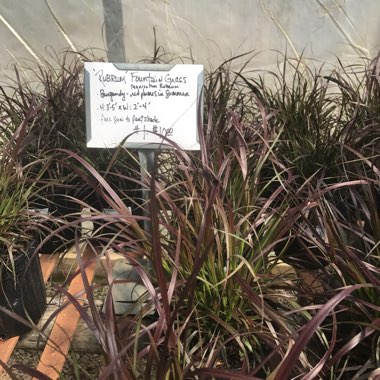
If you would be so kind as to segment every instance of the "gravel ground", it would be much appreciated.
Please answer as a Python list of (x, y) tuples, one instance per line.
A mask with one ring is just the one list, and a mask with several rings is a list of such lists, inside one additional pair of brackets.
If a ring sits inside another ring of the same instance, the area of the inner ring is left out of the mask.
[[(101, 369), (104, 364), (104, 359), (102, 355), (76, 352), (71, 351), (69, 354), (69, 358), (66, 362), (60, 378), (66, 380), (81, 379), (97, 379)], [(35, 368), (38, 364), (41, 353), (41, 351), (35, 350), (15, 349), (8, 363), (9, 366), (16, 364), (20, 364), (30, 366)], [(48, 282), (46, 285), (46, 292), (48, 301), (52, 298), (57, 296), (57, 292), (52, 283)], [(107, 291), (106, 287), (99, 287), (94, 292), (95, 298), (100, 301), (103, 300)], [(21, 380), (28, 379), (28, 380), (33, 378), (29, 375), (15, 370), (16, 378)], [(0, 375), (0, 380), (10, 379), (9, 375), (3, 374)]]
[[(101, 355), (82, 353), (75, 353), (71, 352), (69, 353), (71, 360), (66, 361), (64, 368), (60, 377), (61, 380), (93, 380), (98, 379), (102, 366), (105, 364), (104, 359)], [(16, 349), (8, 363), (9, 366), (16, 364), (23, 364), (35, 368), (39, 360), (41, 352)], [(144, 375), (145, 365), (145, 360), (140, 360), (137, 364), (137, 369), (141, 375), (136, 377), (139, 380), (145, 379)], [(18, 380), (30, 380), (33, 378), (29, 375), (14, 369), (14, 373)], [(10, 380), (11, 378), (4, 374), (0, 376), (0, 380)]]
[[(70, 352), (69, 354), (71, 360), (67, 360), (61, 375), (60, 379), (68, 380), (79, 379), (97, 379), (101, 369), (104, 364), (104, 360), (101, 355), (82, 353), (76, 353)], [(16, 349), (8, 363), (8, 365), (19, 364), (27, 365), (35, 368), (39, 360), (41, 352), (35, 351)], [(33, 378), (29, 375), (16, 371), (15, 372), (17, 379), (24, 380), (29, 380)], [(10, 377), (3, 375), (0, 379), (10, 379)]]

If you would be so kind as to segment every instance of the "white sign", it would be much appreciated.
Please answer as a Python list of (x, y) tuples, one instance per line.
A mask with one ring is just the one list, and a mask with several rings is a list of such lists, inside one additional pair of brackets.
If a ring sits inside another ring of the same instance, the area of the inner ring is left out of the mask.
[(181, 148), (187, 150), (199, 150), (198, 129), (198, 123), (202, 121), (202, 108), (203, 66), (187, 64), (175, 65), (162, 65), (150, 64), (138, 65), (89, 62), (85, 64), (85, 91), (87, 142), (87, 147), (115, 147), (120, 144), (130, 148), (157, 148), (170, 146), (170, 140), (177, 144)]

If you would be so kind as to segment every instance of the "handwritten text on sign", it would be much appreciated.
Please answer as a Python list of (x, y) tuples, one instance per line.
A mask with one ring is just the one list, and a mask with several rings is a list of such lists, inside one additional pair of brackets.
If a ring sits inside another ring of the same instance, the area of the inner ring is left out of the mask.
[(87, 147), (115, 147), (125, 140), (125, 146), (135, 148), (146, 148), (159, 147), (162, 143), (169, 145), (161, 136), (165, 136), (183, 149), (194, 150), (199, 149), (199, 142), (197, 136), (197, 124), (199, 119), (201, 92), (203, 81), (203, 65), (134, 65), (91, 62), (85, 64), (86, 115), (87, 127)]

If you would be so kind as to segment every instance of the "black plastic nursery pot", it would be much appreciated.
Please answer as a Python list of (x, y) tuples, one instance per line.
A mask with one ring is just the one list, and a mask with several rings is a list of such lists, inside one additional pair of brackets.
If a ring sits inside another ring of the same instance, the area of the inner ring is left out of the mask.
[[(142, 190), (134, 187), (137, 185), (130, 183), (126, 182), (121, 185), (120, 184), (116, 184), (109, 180), (109, 183), (113, 190), (117, 193), (124, 203), (131, 211), (133, 215), (137, 215), (139, 216), (143, 215), (142, 204)], [(104, 198), (95, 192), (93, 192), (86, 200), (88, 201), (88, 205), (95, 209), (100, 211), (108, 209), (111, 207)]]
[[(46, 298), (45, 287), (38, 254), (32, 255), (36, 245), (32, 245), (26, 253), (20, 253), (16, 258), (14, 262), (15, 268), (15, 273), (5, 266), (1, 268), (0, 306), (16, 314), (20, 317), (34, 324), (38, 323), (46, 309)], [(4, 339), (25, 334), (32, 329), (1, 310), (0, 311), (0, 337)]]
[[(73, 245), (77, 234), (78, 238), (80, 234), (79, 224), (75, 224), (75, 220), (79, 218), (80, 210), (80, 204), (72, 200), (67, 196), (63, 194), (53, 194), (34, 201), (30, 203), (30, 209), (34, 211), (46, 215), (46, 219), (43, 222), (40, 229), (37, 234), (38, 238), (38, 243), (42, 242), (47, 236), (48, 238), (39, 250), (40, 253), (45, 254), (51, 254), (57, 252), (63, 252)], [(71, 225), (68, 223), (74, 223)]]
[[(106, 216), (104, 218), (94, 221), (93, 237), (100, 241), (107, 243), (111, 239), (117, 244), (127, 242), (122, 230), (124, 222), (120, 221), (116, 210), (112, 209), (111, 206), (101, 197), (99, 195), (91, 206)], [(120, 191), (122, 199), (125, 205), (133, 215), (139, 217), (143, 216), (143, 210), (141, 205), (142, 201), (141, 189), (132, 189)], [(140, 219), (138, 222), (141, 228), (143, 227), (143, 223)]]
[[(300, 238), (293, 238), (287, 243), (283, 242), (283, 243), (277, 245), (276, 248), (277, 253), (283, 252), (280, 257), (283, 261), (296, 268), (303, 269), (315, 270), (320, 269), (328, 265), (328, 261), (323, 255), (318, 247), (312, 245), (304, 239)], [(283, 251), (286, 244), (286, 250), (284, 253)]]
[(106, 208), (101, 211), (105, 216), (105, 217), (94, 222), (93, 232), (95, 239), (106, 244), (111, 241), (117, 244), (124, 244), (127, 240), (122, 230), (123, 226), (122, 222), (118, 220), (117, 212), (112, 209)]

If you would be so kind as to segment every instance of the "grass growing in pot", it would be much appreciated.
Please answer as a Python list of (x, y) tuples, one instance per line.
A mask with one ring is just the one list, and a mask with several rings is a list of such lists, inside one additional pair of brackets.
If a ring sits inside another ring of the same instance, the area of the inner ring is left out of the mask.
[[(39, 67), (38, 81), (41, 85), (42, 94), (48, 101), (49, 106), (40, 114), (48, 120), (42, 120), (37, 139), (38, 144), (35, 148), (39, 151), (43, 148), (67, 149), (78, 154), (93, 165), (114, 187), (122, 192), (128, 191), (128, 195), (134, 196), (135, 187), (125, 177), (133, 174), (137, 167), (135, 154), (127, 153), (122, 149), (113, 150), (105, 149), (90, 149), (86, 148), (84, 97), (83, 68), (83, 62), (96, 59), (91, 52), (86, 51), (80, 54), (68, 53), (55, 57), (58, 69), (50, 65), (45, 68)], [(90, 204), (98, 198), (93, 194), (87, 194), (85, 184), (81, 183), (83, 188), (79, 188), (76, 197), (81, 197)], [(50, 127), (53, 121), (53, 128)], [(79, 190), (83, 192), (82, 196)]]
[[(49, 59), (41, 59), (41, 63), (34, 65), (30, 62), (22, 61), (15, 68), (14, 77), (8, 84), (1, 87), (0, 101), (4, 116), (13, 123), (22, 119), (26, 107), (34, 99), (38, 99), (43, 105), (30, 119), (22, 151), (23, 163), (39, 160), (51, 160), (51, 164), (44, 174), (45, 183), (44, 192), (30, 207), (35, 208), (48, 208), (51, 215), (57, 220), (73, 222), (85, 204), (100, 210), (104, 207), (95, 190), (88, 186), (80, 173), (75, 170), (61, 149), (67, 149), (78, 154), (104, 175), (120, 195), (127, 193), (127, 198), (132, 200), (129, 205), (138, 213), (141, 205), (139, 189), (126, 177), (133, 175), (138, 178), (134, 173), (138, 167), (135, 160), (121, 149), (115, 152), (104, 149), (86, 149), (83, 72), (83, 62), (95, 59), (90, 52), (78, 53), (68, 52), (59, 54), (52, 51)], [(68, 227), (61, 230), (61, 239), (57, 234), (44, 245), (43, 251), (47, 253), (65, 249), (73, 243), (77, 228)], [(63, 224), (59, 222), (57, 227)]]
[[(356, 120), (360, 120), (357, 103), (361, 97), (361, 82), (354, 88), (354, 81), (338, 85), (336, 77), (340, 75), (334, 70), (331, 75), (324, 67), (318, 69), (306, 64), (304, 60), (291, 60), (286, 57), (279, 73), (267, 73), (258, 78), (242, 78), (249, 91), (260, 98), (264, 106), (273, 116), (268, 122), (272, 128), (276, 129), (280, 136), (275, 152), (277, 159), (295, 178), (294, 191), (297, 199), (308, 199), (313, 192), (332, 186), (330, 191), (323, 196), (342, 218), (349, 218), (350, 186), (343, 186), (342, 184), (359, 178), (349, 176), (345, 169), (351, 160), (348, 154), (348, 147), (355, 146), (357, 138)], [(323, 251), (323, 236), (319, 236), (318, 250), (312, 245), (313, 236), (321, 235), (320, 216), (312, 212), (302, 217), (293, 230), (289, 239), (276, 249), (281, 252), (286, 244), (289, 252), (294, 251), (303, 252), (306, 248), (310, 253), (307, 258), (313, 259), (312, 251)], [(323, 260), (307, 260), (311, 269), (323, 266)], [(269, 166), (267, 170), (269, 178), (275, 176), (275, 172)], [(356, 223), (355, 215), (351, 215), (351, 221)], [(272, 85), (267, 85), (268, 80)], [(318, 257), (322, 259), (323, 254)]]
[[(314, 304), (328, 303), (336, 288), (361, 284), (361, 288), (355, 291), (355, 297), (345, 299), (338, 311), (323, 322), (319, 331), (328, 331), (334, 334), (326, 336), (330, 345), (327, 352), (336, 359), (330, 361), (321, 359), (325, 366), (318, 367), (331, 374), (350, 378), (361, 373), (364, 379), (372, 375), (378, 364), (376, 359), (379, 334), (377, 313), (378, 307), (378, 238), (363, 230), (357, 222), (363, 221), (368, 226), (377, 226), (378, 210), (376, 199), (378, 180), (378, 149), (375, 117), (369, 115), (372, 92), (363, 90), (363, 83), (372, 88), (368, 83), (375, 80), (373, 67), (367, 71), (368, 77), (359, 76), (366, 70), (357, 67), (349, 82), (347, 74), (351, 67), (336, 75), (341, 79), (338, 83), (329, 75), (323, 77), (309, 72), (305, 76), (296, 62), (295, 74), (290, 82), (285, 80), (285, 73), (280, 78), (277, 91), (270, 90), (262, 95), (263, 101), (274, 113), (273, 124), (282, 130), (276, 156), (293, 173), (300, 178), (294, 192), (297, 202), (303, 200), (317, 201), (316, 207), (318, 222), (305, 215), (300, 216), (304, 226), (298, 222), (292, 226), (291, 237), (300, 237), (309, 242), (301, 251), (305, 259), (308, 247), (314, 246), (324, 257), (324, 267), (320, 267), (322, 294), (309, 294)], [(289, 245), (284, 258), (297, 259)], [(245, 81), (251, 88), (257, 81)], [(341, 359), (340, 366), (328, 367), (336, 362)], [(328, 83), (336, 85), (327, 91)], [(317, 376), (317, 365), (311, 373)]]
[[(200, 157), (183, 155), (179, 152), (177, 158), (173, 163), (182, 177), (173, 183), (159, 185), (156, 196), (158, 201), (157, 219), (170, 232), (171, 240), (160, 247), (171, 281), (166, 287), (173, 292), (171, 299), (170, 325), (164, 330), (163, 347), (168, 356), (166, 367), (162, 367), (163, 358), (155, 365), (163, 371), (159, 374), (169, 373), (185, 376), (190, 374), (195, 361), (198, 366), (218, 366), (251, 369), (265, 353), (276, 345), (277, 334), (286, 336), (292, 329), (293, 319), (271, 314), (275, 308), (283, 309), (292, 308), (287, 300), (292, 295), (284, 279), (271, 279), (269, 257), (274, 243), (285, 227), (281, 219), (287, 210), (286, 204), (273, 208), (272, 199), (260, 199), (260, 189), (255, 184), (254, 180), (262, 166), (262, 160), (268, 160), (267, 146), (262, 143), (259, 125), (246, 126), (248, 134), (257, 128), (257, 134), (248, 141), (242, 137), (230, 117), (224, 133), (211, 134), (205, 144)], [(230, 141), (230, 145), (214, 144), (212, 136), (225, 136)], [(274, 316), (272, 322), (266, 325), (268, 315)], [(277, 193), (283, 192), (285, 188), (279, 188)], [(162, 293), (165, 289), (163, 283), (160, 287)], [(150, 361), (159, 360), (152, 355)], [(158, 210), (164, 210), (161, 217)], [(177, 342), (184, 342), (178, 348)], [(193, 356), (188, 357), (190, 350)]]
[(45, 301), (45, 289), (37, 252), (36, 232), (38, 221), (29, 217), (28, 210), (28, 199), (39, 191), (38, 183), (44, 172), (35, 173), (34, 165), (41, 167), (39, 161), (23, 165), (20, 159), (21, 142), (26, 131), (28, 120), (38, 108), (31, 106), (28, 111), (25, 119), (15, 130), (13, 135), (3, 136), (0, 147), (0, 242), (0, 304), (1, 308), (0, 315), (0, 334), (4, 338), (22, 334), (33, 328), (33, 324), (37, 323), (46, 308)]
[(15, 124), (21, 121), (32, 99), (40, 102), (42, 106), (28, 122), (34, 125), (28, 131), (28, 144), (25, 148), (24, 154), (34, 157), (42, 151), (59, 148), (64, 148), (83, 152), (85, 145), (85, 116), (84, 112), (82, 74), (84, 56), (76, 53), (69, 53), (57, 54), (53, 51), (50, 57), (51, 61), (44, 59), (38, 64), (24, 60), (19, 61), (18, 65), (14, 67), (14, 75), (9, 79), (8, 83), (1, 86), (2, 112)]
[[(361, 226), (361, 235), (358, 228), (333, 216), (330, 209), (324, 209), (326, 226), (332, 246), (332, 255), (335, 259), (326, 270), (333, 282), (330, 291), (356, 286), (360, 286), (336, 308), (335, 313), (325, 320), (321, 326), (330, 338), (331, 344), (331, 357), (326, 359), (322, 372), (326, 376), (333, 375), (348, 378), (369, 378), (375, 374), (379, 364), (377, 358), (379, 351), (380, 327), (380, 306), (379, 302), (380, 280), (378, 245), (378, 240), (372, 232), (364, 232)], [(378, 213), (372, 199), (363, 197), (361, 206), (367, 203), (374, 215)], [(358, 234), (365, 244), (358, 244), (357, 240), (350, 242), (349, 237), (353, 234)], [(364, 188), (363, 195), (371, 185), (364, 183), (359, 186)]]
[[(66, 216), (70, 214), (80, 213), (80, 204), (73, 198), (82, 200), (88, 196), (82, 178), (70, 169), (58, 148), (68, 148), (83, 153), (87, 152), (85, 138), (85, 119), (83, 102), (82, 69), (82, 56), (67, 53), (62, 55), (53, 57), (54, 63), (44, 60), (34, 67), (32, 63), (21, 62), (15, 67), (14, 78), (8, 85), (1, 87), (1, 105), (2, 113), (10, 125), (22, 119), (29, 104), (33, 101), (40, 101), (41, 107), (29, 119), (22, 143), (20, 155), (23, 165), (33, 162), (42, 162), (51, 161), (43, 176), (44, 183), (43, 190), (39, 192), (38, 197), (30, 198), (30, 209), (48, 209), (48, 214), (61, 221), (55, 226), (46, 226), (47, 230), (55, 229), (66, 221), (71, 222), (74, 216)], [(44, 246), (42, 252), (49, 253), (64, 249), (73, 244), (76, 228), (66, 228), (61, 230), (62, 239), (55, 234)], [(37, 172), (41, 169), (34, 165)]]

